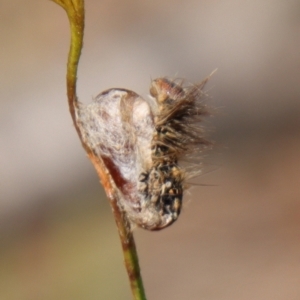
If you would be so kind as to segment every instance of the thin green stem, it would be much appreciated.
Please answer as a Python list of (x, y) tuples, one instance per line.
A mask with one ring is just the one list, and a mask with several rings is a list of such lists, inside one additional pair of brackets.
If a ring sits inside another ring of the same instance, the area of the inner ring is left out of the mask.
[(76, 116), (76, 109), (78, 105), (76, 86), (78, 65), (83, 44), (84, 24), (84, 0), (51, 0), (60, 5), (67, 13), (69, 19), (71, 32), (71, 40), (67, 68), (67, 91), (69, 107), (73, 122), (82, 144), (95, 168), (108, 197), (114, 214), (115, 221), (117, 225), (122, 246), (125, 264), (129, 279), (134, 300), (146, 300), (138, 259), (138, 256), (133, 235), (126, 213), (122, 210), (118, 204), (118, 196), (112, 183), (112, 180), (105, 167), (101, 159), (94, 154), (87, 144), (83, 141), (80, 129), (77, 123)]
[(130, 228), (130, 224), (125, 212), (120, 210), (118, 203), (114, 198), (111, 203), (119, 233), (123, 251), (125, 265), (128, 275), (134, 300), (146, 300), (146, 297), (144, 289), (138, 260), (138, 256), (134, 239), (133, 234)]
[(79, 134), (79, 130), (76, 123), (75, 114), (75, 109), (77, 105), (77, 93), (76, 89), (77, 77), (78, 65), (80, 57), (83, 44), (84, 26), (84, 0), (51, 0), (53, 1), (61, 6), (67, 13), (70, 25), (71, 38), (70, 47), (68, 58), (67, 69), (67, 74), (66, 78), (67, 82), (67, 93), (70, 112), (75, 126)]

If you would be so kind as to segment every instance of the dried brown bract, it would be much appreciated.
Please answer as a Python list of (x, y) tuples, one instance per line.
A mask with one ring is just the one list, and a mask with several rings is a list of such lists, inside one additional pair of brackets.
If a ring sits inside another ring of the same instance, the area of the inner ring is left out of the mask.
[(152, 81), (149, 94), (155, 99), (151, 105), (134, 92), (124, 89), (111, 89), (103, 92), (96, 97), (92, 103), (86, 106), (80, 105), (77, 112), (78, 123), (84, 140), (98, 157), (102, 159), (119, 194), (121, 208), (125, 210), (131, 222), (140, 227), (150, 230), (157, 230), (167, 227), (177, 219), (181, 210), (185, 177), (189, 176), (181, 166), (179, 161), (190, 155), (201, 152), (210, 145), (204, 138), (203, 130), (199, 124), (204, 116), (208, 115), (208, 111), (202, 100), (204, 94), (202, 90), (207, 80), (198, 85), (184, 87), (181, 83), (163, 78), (159, 78)]

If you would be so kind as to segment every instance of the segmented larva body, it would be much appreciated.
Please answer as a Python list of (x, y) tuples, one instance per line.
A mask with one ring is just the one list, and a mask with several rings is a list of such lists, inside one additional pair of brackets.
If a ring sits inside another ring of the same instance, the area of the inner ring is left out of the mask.
[(157, 230), (170, 226), (178, 217), (182, 208), (183, 186), (186, 175), (184, 170), (179, 166), (178, 161), (188, 153), (204, 148), (208, 143), (203, 137), (203, 131), (198, 124), (203, 116), (208, 114), (206, 109), (200, 100), (203, 95), (202, 89), (206, 81), (197, 86), (185, 87), (163, 77), (152, 81), (149, 94), (155, 99), (151, 105), (134, 92), (124, 89), (110, 89), (99, 94), (90, 105), (78, 107), (77, 116), (83, 138), (96, 155), (101, 158), (110, 174), (115, 187), (119, 194), (121, 208), (125, 210), (131, 222), (140, 227), (150, 230)]

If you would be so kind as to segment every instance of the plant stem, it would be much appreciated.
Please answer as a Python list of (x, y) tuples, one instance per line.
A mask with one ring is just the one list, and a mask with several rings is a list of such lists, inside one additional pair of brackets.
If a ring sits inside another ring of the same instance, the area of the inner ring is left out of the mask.
[(71, 35), (71, 40), (67, 68), (67, 91), (69, 108), (73, 121), (75, 127), (82, 144), (96, 170), (100, 180), (104, 188), (111, 205), (122, 246), (125, 264), (129, 279), (134, 300), (146, 300), (140, 269), (138, 261), (138, 257), (133, 234), (130, 227), (130, 223), (125, 213), (118, 204), (118, 195), (110, 175), (101, 159), (95, 155), (89, 147), (83, 140), (81, 132), (76, 119), (76, 109), (78, 106), (78, 101), (76, 87), (78, 65), (81, 53), (83, 43), (84, 25), (84, 0), (51, 0), (62, 7), (63, 7), (67, 14), (70, 23)]

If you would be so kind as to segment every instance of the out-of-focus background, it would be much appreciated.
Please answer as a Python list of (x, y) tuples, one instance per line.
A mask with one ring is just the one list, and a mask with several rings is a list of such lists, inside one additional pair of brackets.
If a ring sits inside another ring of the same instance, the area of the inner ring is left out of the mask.
[[(79, 95), (81, 101), (87, 103), (102, 90), (112, 87), (130, 88), (146, 98), (151, 77), (167, 76), (185, 78), (189, 82), (199, 82), (214, 70), (219, 68), (207, 87), (210, 97), (207, 102), (217, 110), (215, 116), (209, 120), (209, 134), (216, 144), (215, 149), (204, 158), (208, 170), (215, 169), (194, 180), (197, 184), (209, 184), (214, 186), (195, 185), (186, 193), (182, 215), (173, 226), (160, 232), (147, 232), (141, 229), (135, 232), (148, 299), (263, 300), (300, 300), (300, 54), (300, 2), (296, 0), (237, 1), (155, 0), (148, 1), (126, 0), (87, 0), (85, 44), (79, 70)], [(65, 11), (50, 1), (19, 0), (9, 1), (1, 0), (0, 35), (1, 39), (0, 56), (0, 300), (105, 299), (132, 299), (123, 265), (121, 249), (110, 209), (96, 175), (81, 146), (73, 128), (67, 105), (65, 86), (65, 68), (69, 42), (69, 29)]]

